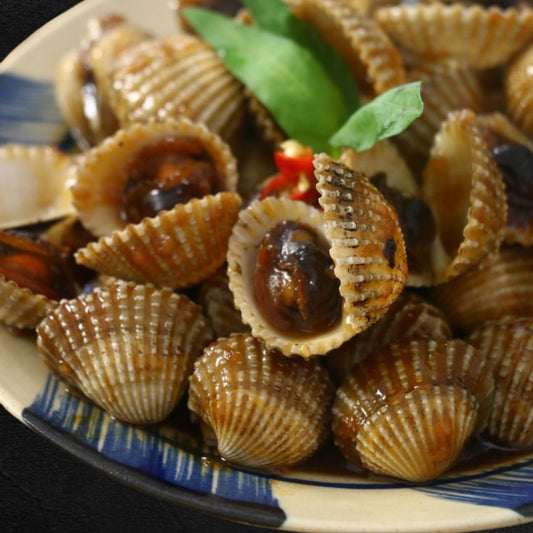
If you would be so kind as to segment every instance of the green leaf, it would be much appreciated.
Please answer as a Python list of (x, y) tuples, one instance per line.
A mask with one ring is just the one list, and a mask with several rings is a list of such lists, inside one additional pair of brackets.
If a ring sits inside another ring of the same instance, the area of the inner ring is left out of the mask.
[(350, 147), (357, 151), (362, 151), (370, 148), (381, 140), (395, 135), (403, 131), (417, 118), (423, 113), (423, 103), (420, 92), (422, 82), (418, 81), (395, 87), (377, 97), (357, 110), (342, 127), (330, 139), (330, 144), (335, 147)]
[(328, 140), (346, 119), (345, 108), (340, 91), (332, 82), (326, 72), (309, 51), (288, 39), (260, 29), (238, 24), (225, 17), (201, 8), (186, 8), (184, 15), (193, 28), (217, 51), (229, 70), (250, 89), (270, 112), (288, 136), (310, 146), (316, 151), (327, 151), (329, 147)]
[(358, 90), (355, 80), (340, 54), (326, 43), (318, 31), (304, 21), (293, 15), (285, 3), (280, 0), (242, 0), (260, 28), (286, 37), (308, 49), (322, 65), (328, 73), (331, 79), (341, 92), (345, 103), (347, 116), (354, 112), (360, 105)]

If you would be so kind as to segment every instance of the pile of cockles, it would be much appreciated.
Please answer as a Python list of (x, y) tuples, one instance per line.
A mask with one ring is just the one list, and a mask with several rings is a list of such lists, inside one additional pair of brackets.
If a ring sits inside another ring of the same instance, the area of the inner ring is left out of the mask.
[[(297, 139), (289, 139), (266, 106), (227, 69), (221, 57), (186, 22), (181, 9), (196, 2), (176, 2), (176, 34), (159, 39), (114, 13), (88, 22), (81, 44), (59, 60), (56, 78), (57, 103), (78, 149), (69, 154), (51, 146), (0, 146), (0, 170), (16, 177), (16, 187), (0, 201), (0, 320), (11, 329), (35, 331), (38, 352), (52, 373), (81, 399), (96, 404), (118, 420), (132, 424), (156, 424), (168, 418), (183, 401), (218, 457), (238, 467), (281, 471), (303, 464), (329, 442), (351, 467), (412, 482), (431, 481), (456, 466), (473, 440), (511, 452), (533, 449), (533, 84), (533, 9), (520, 3), (513, 7), (432, 2), (413, 5), (380, 0), (286, 0), (295, 15), (315, 28), (341, 55), (355, 77), (363, 103), (409, 81), (422, 80), (423, 114), (401, 133), (360, 152), (347, 147), (334, 154), (316, 153)], [(240, 24), (255, 24), (244, 7), (234, 15)]]

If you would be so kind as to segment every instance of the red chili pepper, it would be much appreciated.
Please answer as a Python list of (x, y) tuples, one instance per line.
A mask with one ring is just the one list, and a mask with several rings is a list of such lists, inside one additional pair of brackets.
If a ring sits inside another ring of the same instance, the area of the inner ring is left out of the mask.
[(306, 150), (305, 155), (294, 157), (287, 156), (283, 150), (279, 150), (274, 153), (274, 158), (276, 166), (281, 173), (287, 176), (299, 175), (301, 173), (313, 173), (314, 169), (313, 162), (313, 154), (311, 150)]
[[(284, 195), (293, 200), (303, 201), (311, 205), (318, 206), (318, 199), (319, 195), (316, 189), (316, 181), (314, 176), (313, 155), (311, 149), (306, 149), (304, 155), (293, 157), (286, 155), (285, 151), (279, 150), (274, 153), (274, 159), (279, 172), (268, 180), (261, 192), (260, 199), (263, 199), (268, 196), (279, 196)], [(306, 187), (302, 188), (300, 187), (302, 180), (307, 180)]]

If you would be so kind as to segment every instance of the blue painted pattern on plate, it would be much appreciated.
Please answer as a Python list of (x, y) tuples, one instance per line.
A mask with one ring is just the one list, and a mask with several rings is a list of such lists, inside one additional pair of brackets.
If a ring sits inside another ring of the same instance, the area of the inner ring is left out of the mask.
[(71, 143), (65, 126), (55, 100), (54, 87), (53, 82), (36, 80), (4, 72), (0, 77), (0, 144), (10, 143), (33, 144), (56, 144), (61, 148), (69, 148)]
[(237, 501), (274, 507), (278, 506), (267, 477), (231, 468), (218, 461), (206, 461), (197, 443), (191, 441), (190, 437), (175, 432), (172, 439), (165, 435), (164, 428), (153, 427), (149, 430), (125, 424), (114, 420), (102, 410), (96, 406), (80, 400), (64, 391), (64, 385), (49, 375), (44, 391), (38, 395), (29, 410), (55, 427), (69, 433), (80, 442), (96, 450), (106, 457), (180, 487)]
[[(429, 494), (456, 501), (490, 506), (494, 506), (519, 510), (524, 514), (525, 509), (533, 500), (533, 458), (520, 465), (506, 468), (504, 467), (491, 471), (490, 475), (465, 477), (416, 489)], [(533, 509), (529, 510), (533, 514)]]
[(526, 460), (520, 464), (462, 476), (449, 476), (426, 485), (416, 486), (398, 482), (368, 483), (334, 483), (280, 476), (268, 476), (231, 468), (216, 460), (206, 462), (204, 456), (209, 454), (208, 450), (199, 449), (198, 442), (176, 430), (170, 438), (163, 426), (146, 429), (127, 425), (113, 420), (98, 407), (80, 400), (64, 391), (64, 386), (50, 375), (45, 388), (28, 409), (57, 428), (69, 433), (79, 441), (99, 451), (104, 456), (178, 486), (239, 501), (272, 506), (278, 506), (272, 491), (269, 478), (291, 483), (361, 490), (390, 489), (413, 489), (429, 495), (455, 501), (514, 509), (528, 515), (527, 507), (533, 499), (533, 459)]

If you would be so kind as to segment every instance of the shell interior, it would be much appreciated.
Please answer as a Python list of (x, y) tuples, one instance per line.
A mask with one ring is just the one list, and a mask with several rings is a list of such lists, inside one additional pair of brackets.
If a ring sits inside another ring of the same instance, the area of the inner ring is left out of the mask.
[(8, 144), (0, 147), (0, 188), (2, 192), (0, 200), (0, 228), (11, 228), (48, 221), (72, 214), (74, 210), (70, 190), (70, 186), (73, 179), (73, 165), (70, 157), (54, 148), (46, 146), (28, 146), (12, 144)]

